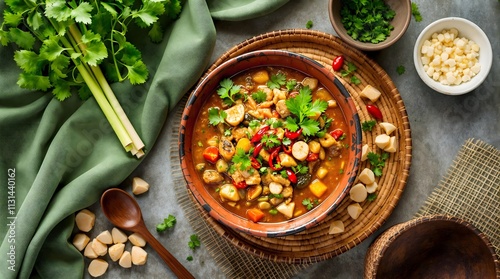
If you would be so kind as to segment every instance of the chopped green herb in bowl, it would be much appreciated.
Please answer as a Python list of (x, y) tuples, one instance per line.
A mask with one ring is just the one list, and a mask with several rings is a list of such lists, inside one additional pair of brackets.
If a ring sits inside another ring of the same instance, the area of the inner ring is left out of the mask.
[(330, 20), (338, 36), (353, 47), (363, 50), (370, 51), (374, 51), (383, 49), (395, 43), (407, 30), (412, 15), (411, 10), (411, 1), (407, 0), (330, 0), (329, 7)]

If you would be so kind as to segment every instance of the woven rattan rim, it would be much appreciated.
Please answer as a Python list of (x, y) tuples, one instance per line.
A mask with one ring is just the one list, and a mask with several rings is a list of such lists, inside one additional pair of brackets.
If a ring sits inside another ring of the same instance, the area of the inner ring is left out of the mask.
[[(365, 108), (366, 100), (361, 98), (359, 94), (364, 87), (369, 84), (379, 89), (382, 93), (381, 98), (377, 101), (377, 105), (384, 115), (384, 121), (393, 123), (397, 128), (396, 134), (398, 138), (399, 147), (397, 152), (391, 154), (383, 170), (384, 174), (378, 180), (379, 189), (375, 200), (371, 202), (367, 201), (361, 204), (364, 210), (358, 220), (353, 220), (347, 213), (347, 207), (350, 203), (348, 198), (337, 208), (336, 212), (327, 217), (322, 223), (315, 227), (295, 235), (277, 238), (256, 237), (233, 231), (212, 219), (197, 203), (188, 190), (192, 202), (196, 204), (203, 217), (218, 234), (240, 249), (258, 257), (277, 262), (300, 264), (314, 263), (331, 258), (349, 250), (360, 243), (382, 226), (397, 204), (407, 182), (411, 161), (412, 142), (409, 121), (403, 101), (397, 89), (388, 75), (382, 68), (364, 54), (342, 42), (338, 37), (318, 31), (297, 29), (274, 31), (251, 38), (233, 47), (225, 53), (207, 70), (207, 74), (228, 59), (250, 51), (265, 49), (280, 49), (295, 52), (312, 58), (330, 69), (333, 59), (339, 55), (344, 55), (346, 61), (354, 63), (357, 67), (355, 74), (362, 82), (358, 85), (354, 85), (337, 73), (336, 74), (352, 96), (359, 114), (361, 122), (372, 119)], [(374, 141), (375, 136), (382, 133), (380, 127), (376, 126), (371, 132), (363, 132), (363, 144), (367, 143), (373, 151), (377, 150)], [(342, 220), (346, 228), (345, 233), (334, 235), (329, 234), (330, 223), (335, 220)], [(370, 166), (366, 160), (360, 165), (360, 170)]]
[(492, 244), (483, 232), (467, 221), (461, 218), (447, 215), (429, 215), (413, 219), (409, 221), (395, 225), (383, 232), (369, 248), (365, 260), (365, 264), (364, 279), (377, 278), (377, 270), (383, 255), (393, 241), (400, 235), (412, 228), (420, 224), (431, 221), (443, 220), (450, 221), (463, 225), (472, 231), (481, 238), (488, 248), (494, 260), (497, 272), (497, 278), (500, 278), (500, 264), (494, 248)]

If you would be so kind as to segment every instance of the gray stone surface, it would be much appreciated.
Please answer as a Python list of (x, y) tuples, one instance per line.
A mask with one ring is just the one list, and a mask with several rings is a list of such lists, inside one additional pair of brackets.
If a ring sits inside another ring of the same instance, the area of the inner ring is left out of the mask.
[[(406, 107), (411, 126), (413, 145), (413, 158), (408, 183), (398, 205), (383, 227), (359, 245), (339, 256), (313, 265), (299, 273), (294, 278), (363, 278), (364, 259), (367, 249), (376, 236), (392, 225), (406, 221), (413, 217), (446, 172), (461, 145), (469, 138), (478, 138), (500, 149), (500, 31), (499, 26), (500, 2), (495, 0), (470, 1), (460, 0), (422, 1), (415, 1), (419, 6), (424, 21), (418, 23), (412, 18), (409, 28), (401, 40), (389, 48), (369, 55), (383, 67), (398, 88)], [(494, 56), (493, 65), (487, 80), (476, 91), (460, 96), (445, 96), (431, 90), (420, 80), (413, 66), (412, 53), (414, 43), (421, 30), (432, 21), (449, 16), (464, 17), (474, 22), (484, 30), (492, 44)], [(172, 183), (171, 166), (169, 159), (171, 141), (177, 136), (171, 130), (175, 115), (171, 114), (156, 144), (142, 164), (131, 176), (140, 176), (152, 184), (148, 193), (138, 198), (138, 202), (142, 206), (147, 226), (154, 231), (155, 225), (169, 214), (175, 215), (178, 221), (174, 229), (157, 237), (197, 278), (226, 278), (208, 252), (204, 244), (193, 253), (187, 246), (190, 234), (194, 233), (176, 199)], [(288, 4), (268, 16), (242, 22), (216, 22), (217, 41), (212, 60), (216, 60), (221, 54), (242, 41), (258, 34), (281, 29), (304, 28), (309, 19), (315, 24), (312, 29), (335, 34), (328, 20), (328, 0), (291, 0)], [(113, 262), (104, 278), (170, 278), (174, 276), (148, 246), (149, 258), (147, 265), (125, 270)], [(100, 212), (99, 206), (94, 204), (93, 209), (98, 215), (96, 231), (113, 228)], [(395, 68), (401, 64), (407, 69), (403, 75), (398, 75)], [(192, 254), (194, 259), (191, 263), (184, 259)], [(123, 185), (130, 185), (129, 179)]]

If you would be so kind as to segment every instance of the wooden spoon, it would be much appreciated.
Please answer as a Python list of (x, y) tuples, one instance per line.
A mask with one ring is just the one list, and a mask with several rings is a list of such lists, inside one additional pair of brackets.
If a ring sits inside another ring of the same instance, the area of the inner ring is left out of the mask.
[(100, 200), (102, 211), (112, 224), (122, 229), (138, 233), (143, 236), (146, 241), (160, 256), (170, 268), (177, 276), (179, 278), (194, 278), (192, 274), (151, 234), (145, 225), (139, 205), (131, 195), (124, 191), (118, 188), (112, 188), (105, 191), (102, 195)]

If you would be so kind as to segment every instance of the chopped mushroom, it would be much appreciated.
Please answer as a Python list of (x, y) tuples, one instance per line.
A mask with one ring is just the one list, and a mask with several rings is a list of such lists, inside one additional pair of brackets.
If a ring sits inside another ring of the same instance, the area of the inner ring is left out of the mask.
[(217, 171), (215, 170), (205, 170), (202, 177), (204, 182), (208, 184), (215, 184), (224, 181), (224, 177)]

